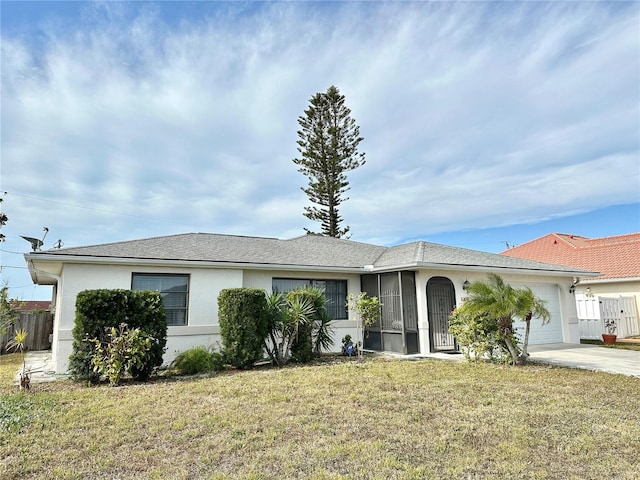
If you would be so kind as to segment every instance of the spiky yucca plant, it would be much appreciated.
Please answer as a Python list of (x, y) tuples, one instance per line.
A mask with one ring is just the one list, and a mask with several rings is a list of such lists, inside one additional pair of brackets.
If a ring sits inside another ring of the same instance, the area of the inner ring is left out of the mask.
[(28, 333), (26, 329), (23, 328), (16, 331), (13, 339), (11, 339), (7, 346), (8, 349), (12, 349), (20, 353), (22, 358), (22, 370), (20, 376), (20, 390), (30, 391), (30, 372), (26, 368), (26, 340)]

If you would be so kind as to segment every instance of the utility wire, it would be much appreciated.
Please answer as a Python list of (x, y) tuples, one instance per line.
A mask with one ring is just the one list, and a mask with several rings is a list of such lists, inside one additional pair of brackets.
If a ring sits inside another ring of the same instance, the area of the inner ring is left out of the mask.
[(38, 286), (32, 283), (30, 284), (28, 284), (19, 286), (15, 286), (11, 285), (10, 288), (13, 289), (19, 289), (31, 287), (35, 287)]
[(1, 252), (12, 254), (23, 255), (28, 252), (16, 252), (8, 250), (2, 249), (0, 249), (0, 253)]

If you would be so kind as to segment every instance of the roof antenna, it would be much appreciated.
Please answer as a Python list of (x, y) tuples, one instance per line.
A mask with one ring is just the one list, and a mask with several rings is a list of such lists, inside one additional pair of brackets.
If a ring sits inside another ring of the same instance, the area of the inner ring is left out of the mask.
[(53, 248), (60, 249), (64, 244), (62, 240), (63, 239), (58, 239), (56, 243), (53, 246)]
[(44, 243), (44, 240), (49, 230), (47, 226), (43, 227), (44, 232), (45, 232), (43, 237), (42, 240), (36, 238), (23, 236), (20, 237), (31, 243), (32, 248), (32, 251), (37, 252), (35, 251), (40, 251)]

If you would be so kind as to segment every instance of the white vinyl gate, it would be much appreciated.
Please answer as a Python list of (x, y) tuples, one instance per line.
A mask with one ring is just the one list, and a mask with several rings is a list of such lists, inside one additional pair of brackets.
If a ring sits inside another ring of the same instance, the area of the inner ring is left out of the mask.
[(607, 333), (604, 326), (605, 320), (611, 319), (616, 321), (617, 328), (616, 335), (621, 338), (640, 335), (640, 331), (635, 301), (635, 297), (618, 297), (614, 298), (604, 297), (596, 297), (576, 296), (576, 303), (580, 328), (580, 336), (584, 339), (601, 339), (602, 333)]

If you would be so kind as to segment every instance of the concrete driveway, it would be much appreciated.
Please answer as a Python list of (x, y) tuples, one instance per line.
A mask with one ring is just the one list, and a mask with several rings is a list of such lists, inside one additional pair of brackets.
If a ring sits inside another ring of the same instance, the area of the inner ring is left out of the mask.
[(596, 345), (576, 344), (557, 343), (544, 345), (529, 345), (530, 360), (556, 365), (598, 371), (621, 374), (640, 378), (640, 351), (635, 351), (601, 347)]

